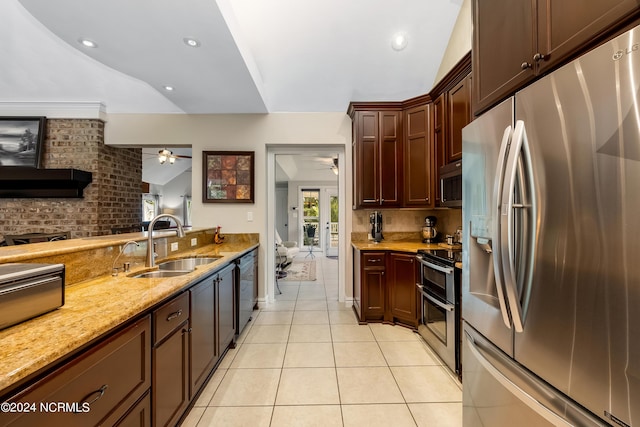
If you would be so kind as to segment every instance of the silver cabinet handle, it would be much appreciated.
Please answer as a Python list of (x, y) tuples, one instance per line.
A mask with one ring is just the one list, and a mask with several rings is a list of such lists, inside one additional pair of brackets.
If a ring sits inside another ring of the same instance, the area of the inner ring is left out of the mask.
[(531, 68), (531, 64), (525, 61), (521, 65), (521, 69), (523, 70), (527, 70), (525, 69)]
[(166, 320), (169, 321), (170, 321), (179, 317), (182, 315), (182, 309), (179, 309), (179, 310), (168, 315)]

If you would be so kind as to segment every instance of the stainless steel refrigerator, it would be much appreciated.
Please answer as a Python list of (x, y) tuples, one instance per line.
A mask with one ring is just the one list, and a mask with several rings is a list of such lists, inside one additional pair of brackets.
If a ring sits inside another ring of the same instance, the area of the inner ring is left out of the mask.
[(463, 246), (462, 313), (464, 321), (463, 346), (463, 415), (465, 427), (576, 425), (640, 426), (640, 27), (635, 28), (542, 78), (476, 119), (463, 130)]

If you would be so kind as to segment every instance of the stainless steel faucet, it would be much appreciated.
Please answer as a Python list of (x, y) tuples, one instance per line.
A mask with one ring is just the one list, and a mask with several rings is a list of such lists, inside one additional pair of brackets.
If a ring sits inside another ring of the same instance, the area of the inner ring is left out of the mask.
[(146, 262), (146, 267), (155, 267), (155, 255), (153, 239), (153, 229), (157, 221), (161, 218), (169, 218), (174, 220), (177, 226), (177, 237), (184, 237), (185, 235), (182, 224), (179, 219), (175, 216), (171, 214), (159, 214), (152, 219), (149, 224), (148, 231), (147, 253)]
[[(117, 276), (119, 268), (117, 266), (116, 268), (116, 263), (125, 250), (129, 245), (132, 245), (139, 246), (138, 242), (134, 241), (129, 241), (124, 244), (119, 253), (115, 259), (112, 266), (112, 276)], [(128, 272), (129, 267), (130, 265), (129, 263), (125, 263), (123, 267), (123, 272)]]

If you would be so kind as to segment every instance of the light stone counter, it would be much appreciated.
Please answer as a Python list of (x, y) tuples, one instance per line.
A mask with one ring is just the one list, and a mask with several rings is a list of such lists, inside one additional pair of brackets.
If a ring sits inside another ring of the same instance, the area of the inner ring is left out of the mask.
[[(138, 316), (164, 300), (181, 291), (202, 277), (258, 246), (257, 239), (247, 238), (233, 243), (207, 244), (172, 257), (179, 258), (189, 254), (200, 255), (218, 255), (223, 257), (213, 263), (196, 267), (195, 271), (182, 276), (167, 278), (132, 278), (123, 273), (116, 277), (104, 275), (66, 287), (65, 304), (61, 308), (4, 330), (0, 331), (0, 394), (4, 394), (33, 377), (49, 365), (78, 350), (117, 327)], [(110, 236), (110, 242), (130, 240), (131, 234), (122, 237)], [(41, 251), (67, 250), (67, 246), (52, 249), (34, 248)], [(20, 262), (28, 259), (20, 257)], [(6, 250), (1, 255), (8, 255)], [(0, 259), (11, 259), (7, 256)]]
[(395, 241), (387, 241), (383, 240), (378, 243), (371, 241), (352, 241), (352, 246), (357, 249), (363, 251), (396, 251), (416, 253), (420, 249), (444, 249), (437, 243), (423, 243), (419, 240)]
[[(383, 240), (382, 242), (376, 243), (372, 241), (351, 241), (353, 247), (361, 251), (394, 251), (416, 253), (421, 249), (435, 250), (436, 249), (450, 249), (451, 246), (441, 243), (423, 243), (420, 241), (415, 240), (399, 241), (387, 241)], [(455, 268), (463, 269), (462, 262), (455, 262)], [(455, 249), (456, 250), (461, 250), (461, 246)]]

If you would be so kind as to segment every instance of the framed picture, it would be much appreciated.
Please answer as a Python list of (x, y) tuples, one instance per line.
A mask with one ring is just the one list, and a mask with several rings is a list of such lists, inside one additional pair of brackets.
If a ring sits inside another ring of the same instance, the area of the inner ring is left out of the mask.
[(46, 117), (0, 117), (0, 166), (20, 166), (38, 168), (41, 166), (41, 156), (45, 139), (45, 135)]
[(254, 203), (254, 167), (255, 157), (253, 151), (203, 151), (203, 203)]

